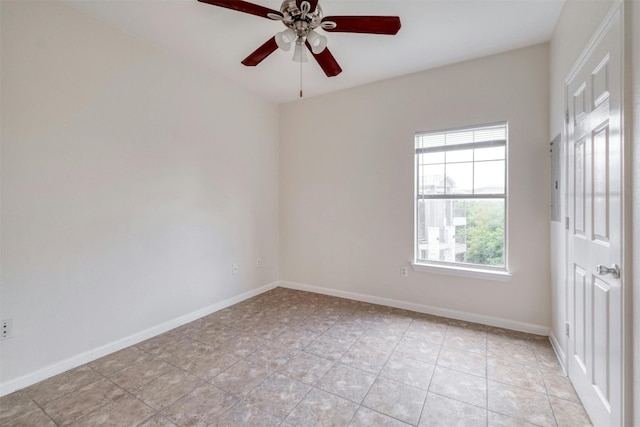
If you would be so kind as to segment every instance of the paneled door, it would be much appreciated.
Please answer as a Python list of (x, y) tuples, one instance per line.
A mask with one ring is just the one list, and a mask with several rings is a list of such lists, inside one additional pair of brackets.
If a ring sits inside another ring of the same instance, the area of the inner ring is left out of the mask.
[(568, 212), (569, 218), (568, 245), (568, 311), (570, 328), (568, 344), (568, 374), (595, 426), (622, 426), (622, 327), (623, 323), (622, 284), (620, 277), (623, 244), (622, 225), (622, 125), (621, 102), (622, 72), (622, 34), (621, 13), (619, 9), (609, 16), (567, 79)]

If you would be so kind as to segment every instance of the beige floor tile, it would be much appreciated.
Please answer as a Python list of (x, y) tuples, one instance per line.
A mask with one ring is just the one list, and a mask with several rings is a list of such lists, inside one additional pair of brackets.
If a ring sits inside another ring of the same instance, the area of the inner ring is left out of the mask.
[(406, 427), (411, 425), (386, 415), (380, 413), (365, 407), (361, 406), (354, 416), (349, 426), (352, 427)]
[(515, 362), (532, 367), (536, 367), (538, 363), (533, 348), (529, 346), (520, 345), (507, 342), (489, 342), (487, 346), (487, 356), (490, 357), (502, 359)]
[(138, 427), (173, 427), (176, 425), (173, 423), (161, 414), (157, 414), (145, 422), (139, 425), (141, 426)]
[(92, 412), (126, 395), (125, 391), (106, 379), (102, 379), (84, 386), (74, 391), (46, 404), (43, 408), (48, 415), (59, 425), (67, 425), (72, 423)]
[(548, 395), (558, 398), (571, 401), (575, 403), (580, 403), (580, 401), (575, 391), (575, 390), (568, 377), (558, 374), (545, 374), (543, 378), (546, 389)]
[(429, 393), (423, 410), (419, 425), (421, 426), (438, 427), (486, 427), (487, 421), (487, 411), (486, 409), (471, 405), (452, 399), (432, 393)]
[(520, 420), (498, 413), (492, 411), (488, 411), (488, 427), (539, 427), (535, 424), (533, 424)]
[(436, 344), (442, 344), (446, 335), (447, 325), (440, 321), (436, 321), (429, 319), (424, 319), (418, 318), (413, 320), (413, 321), (405, 333), (405, 337), (414, 339), (420, 341), (424, 341)]
[(174, 368), (166, 362), (154, 357), (134, 363), (133, 365), (132, 365), (119, 371), (109, 378), (110, 380), (126, 390), (130, 392), (142, 386), (152, 380), (176, 368)]
[(311, 386), (290, 378), (276, 372), (247, 395), (246, 400), (249, 403), (273, 415), (283, 418), (302, 400), (311, 389)]
[(507, 360), (489, 357), (487, 363), (487, 379), (505, 383), (540, 393), (546, 392), (542, 375), (535, 365), (525, 365), (515, 362)]
[(312, 385), (315, 385), (329, 370), (334, 364), (334, 362), (326, 359), (321, 358), (312, 354), (303, 351), (299, 353), (285, 365), (279, 368), (279, 372), (299, 381)]
[(390, 357), (379, 376), (400, 382), (409, 385), (427, 390), (431, 381), (435, 367), (434, 365), (429, 364), (416, 360), (395, 355)]
[(390, 356), (390, 352), (374, 349), (367, 346), (361, 343), (356, 343), (350, 348), (340, 360), (340, 363), (359, 369), (376, 374), (380, 372)]
[(309, 426), (307, 427), (324, 426), (328, 427), (335, 426), (347, 426), (358, 408), (358, 405), (350, 401), (329, 393), (313, 388), (286, 418), (285, 422), (301, 427)]
[(87, 366), (83, 365), (26, 388), (25, 390), (29, 395), (38, 405), (42, 406), (51, 401), (80, 388), (86, 385), (100, 380), (102, 376)]
[(545, 394), (534, 392), (517, 387), (489, 380), (488, 383), (488, 409), (524, 421), (543, 426), (555, 426), (555, 421), (548, 398)]
[(154, 412), (150, 407), (131, 395), (127, 394), (90, 413), (73, 423), (73, 427), (89, 427), (96, 426), (107, 427), (136, 426), (143, 422), (152, 416)]
[(369, 326), (365, 324), (354, 324), (353, 322), (339, 321), (330, 327), (324, 334), (345, 340), (354, 342), (363, 335)]
[(280, 425), (281, 419), (243, 401), (239, 401), (211, 424), (209, 425), (212, 427), (236, 427), (240, 426), (245, 427), (275, 427)]
[(230, 408), (239, 401), (239, 398), (229, 393), (211, 385), (206, 384), (198, 387), (182, 398), (164, 409), (162, 413), (177, 426), (206, 426), (215, 421), (217, 417)]
[(192, 358), (183, 364), (179, 365), (180, 368), (198, 377), (207, 381), (211, 381), (218, 375), (236, 363), (241, 360), (241, 358), (233, 354), (222, 351), (213, 351), (213, 352)]
[(376, 375), (338, 363), (332, 367), (322, 379), (318, 382), (317, 387), (328, 392), (332, 393), (359, 404), (364, 398), (376, 379)]
[(441, 350), (441, 345), (430, 342), (412, 338), (405, 336), (400, 341), (394, 351), (395, 354), (417, 360), (434, 365), (435, 365)]
[(22, 412), (9, 420), (5, 421), (0, 424), (5, 427), (57, 427), (56, 423), (42, 410), (39, 408), (26, 412)]
[(588, 416), (583, 406), (577, 403), (551, 397), (550, 400), (551, 405), (558, 427), (589, 427), (592, 425)]
[(96, 360), (87, 365), (104, 376), (110, 376), (123, 369), (136, 363), (151, 358), (148, 354), (140, 350), (136, 346), (131, 346)]
[(265, 380), (268, 376), (272, 374), (273, 370), (267, 366), (254, 364), (244, 360), (243, 359), (214, 378), (211, 383), (216, 386), (234, 394), (241, 395), (245, 395)]
[(438, 394), (473, 405), (486, 408), (487, 396), (487, 391), (486, 378), (481, 377), (437, 366), (435, 371), (428, 391)]
[(213, 353), (216, 349), (212, 346), (190, 338), (185, 337), (169, 348), (166, 348), (164, 352), (158, 355), (158, 358), (166, 361), (175, 366), (179, 366), (184, 364), (195, 357), (202, 356)]
[(445, 347), (450, 347), (481, 354), (486, 354), (487, 348), (487, 343), (486, 332), (482, 330), (468, 329), (456, 326), (448, 326), (443, 345)]
[(402, 334), (398, 333), (397, 334), (384, 332), (384, 331), (373, 329), (369, 329), (360, 337), (357, 343), (385, 352), (393, 352), (402, 338)]
[(319, 334), (317, 333), (300, 328), (288, 328), (286, 331), (273, 340), (274, 341), (284, 346), (293, 348), (302, 349), (318, 338)]
[(250, 355), (256, 350), (266, 344), (265, 340), (255, 335), (245, 333), (233, 337), (224, 342), (221, 346), (222, 350), (232, 353), (244, 358)]
[(0, 425), (8, 425), (11, 420), (18, 417), (26, 414), (32, 411), (40, 410), (39, 406), (35, 403), (27, 393), (23, 391), (18, 391), (7, 395), (0, 397)]
[(166, 407), (170, 405), (190, 392), (197, 386), (202, 383), (202, 380), (193, 375), (176, 368), (156, 378), (133, 391), (133, 394), (139, 399), (151, 407), (156, 410)]
[(258, 364), (262, 364), (271, 368), (276, 369), (287, 364), (292, 359), (301, 351), (296, 347), (289, 347), (276, 342), (268, 342), (266, 344), (255, 351), (249, 356), (246, 359), (247, 361)]
[(329, 336), (325, 335), (320, 335), (315, 341), (311, 343), (304, 349), (305, 351), (330, 360), (337, 361), (342, 357), (353, 344), (352, 342)]
[(487, 359), (485, 354), (471, 352), (450, 347), (443, 346), (438, 356), (437, 365), (447, 368), (479, 376), (487, 376)]
[(374, 383), (363, 401), (362, 405), (407, 423), (414, 425), (418, 423), (423, 406), (426, 398), (427, 392), (424, 390), (388, 379), (379, 377)]

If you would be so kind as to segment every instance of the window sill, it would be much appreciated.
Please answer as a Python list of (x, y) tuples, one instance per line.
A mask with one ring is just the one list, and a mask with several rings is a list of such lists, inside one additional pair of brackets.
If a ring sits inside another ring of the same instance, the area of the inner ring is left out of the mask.
[(437, 273), (438, 274), (447, 275), (477, 279), (505, 282), (510, 281), (512, 274), (506, 271), (485, 270), (460, 267), (453, 267), (429, 264), (425, 264), (411, 263), (412, 269), (417, 272)]

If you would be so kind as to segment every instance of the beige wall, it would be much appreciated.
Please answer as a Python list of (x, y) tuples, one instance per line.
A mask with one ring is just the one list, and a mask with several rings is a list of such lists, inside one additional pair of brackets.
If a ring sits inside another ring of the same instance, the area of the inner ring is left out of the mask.
[[(58, 2), (2, 2), (2, 165), (2, 288), (1, 317), (14, 319), (14, 337), (1, 342), (3, 384), (30, 375), (73, 358), (278, 280), (278, 236), (278, 108), (212, 75), (209, 71), (166, 55), (137, 39)], [(233, 261), (241, 266), (238, 275), (231, 275)], [(262, 257), (263, 267), (256, 270), (256, 257)]]
[[(280, 178), (280, 278), (285, 281), (419, 305), (474, 319), (502, 320), (514, 327), (533, 325), (543, 330), (549, 325), (550, 311), (548, 239), (549, 207), (548, 46), (544, 44), (377, 83), (325, 96), (287, 104), (281, 107)], [(413, 256), (413, 138), (415, 132), (503, 121), (509, 121), (509, 145), (508, 256), (513, 278), (507, 283), (410, 271), (409, 277), (400, 277), (400, 267), (408, 265)]]

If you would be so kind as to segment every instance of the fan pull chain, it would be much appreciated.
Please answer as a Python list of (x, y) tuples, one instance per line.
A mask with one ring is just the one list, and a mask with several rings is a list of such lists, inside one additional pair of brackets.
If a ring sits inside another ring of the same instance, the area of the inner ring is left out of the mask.
[(302, 66), (303, 64), (304, 63), (300, 62), (300, 86), (299, 97), (301, 98), (303, 97), (302, 82)]

